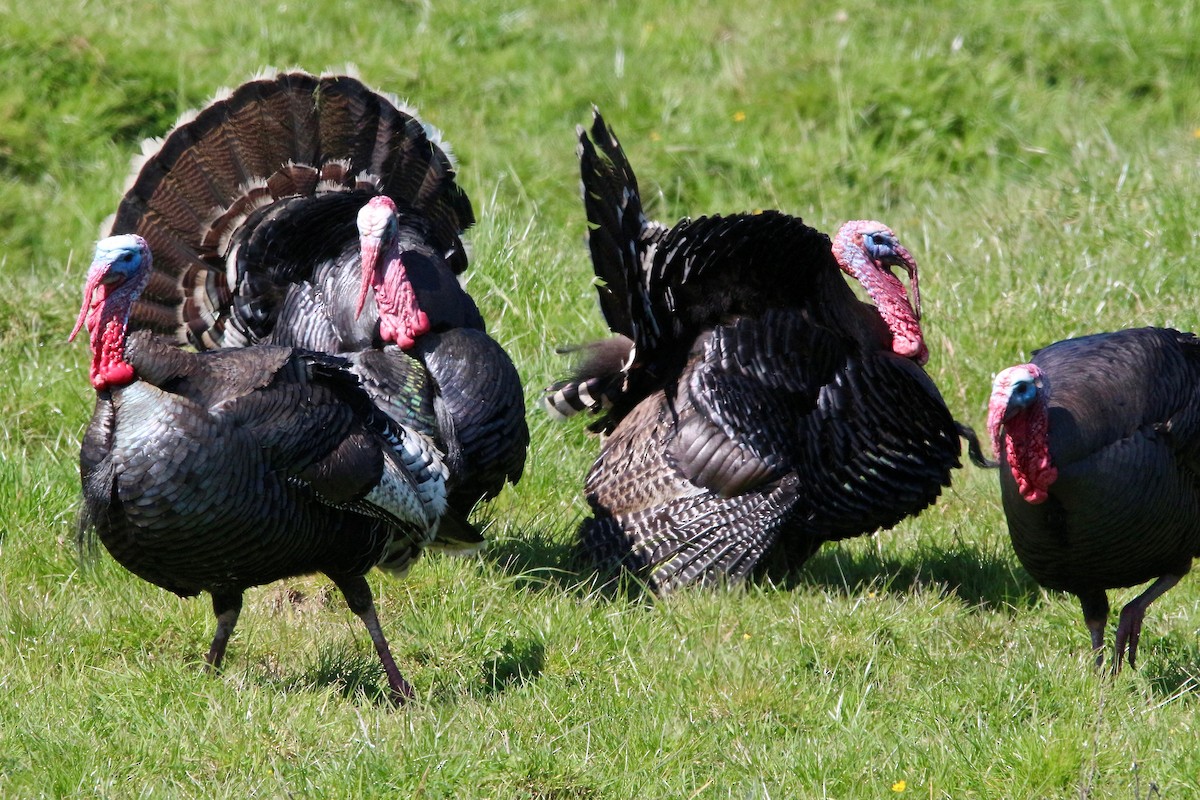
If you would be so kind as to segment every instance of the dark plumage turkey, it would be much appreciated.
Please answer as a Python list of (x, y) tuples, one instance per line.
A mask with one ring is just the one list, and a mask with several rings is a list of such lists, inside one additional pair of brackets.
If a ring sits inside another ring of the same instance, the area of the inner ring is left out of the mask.
[(218, 623), (207, 662), (219, 668), (247, 587), (319, 571), (331, 577), (367, 626), (398, 702), (413, 694), (396, 667), (379, 624), (365, 573), (376, 566), (401, 573), (433, 538), (446, 507), (446, 468), (431, 441), (379, 412), (341, 357), (273, 345), (192, 354), (145, 330), (126, 335), (130, 305), (152, 277), (152, 257), (144, 239), (135, 235), (120, 235), (100, 241), (88, 275), (83, 304), (72, 338), (86, 322), (92, 347), (91, 381), (97, 392), (95, 411), (83, 437), (80, 465), (84, 502), (83, 531), (93, 529), (115, 560), (145, 580), (185, 597), (209, 591)]
[[(544, 405), (559, 416), (586, 409), (604, 414), (592, 428), (607, 434), (584, 487), (593, 515), (581, 525), (582, 548), (593, 561), (632, 568), (658, 593), (688, 584), (744, 579), (768, 552), (798, 565), (826, 541), (865, 534), (894, 524), (933, 503), (959, 463), (959, 429), (921, 365), (929, 357), (919, 323), (916, 263), (887, 227), (875, 222), (847, 222), (833, 242), (798, 219), (776, 211), (685, 219), (670, 228), (645, 218), (632, 169), (614, 135), (597, 112), (590, 134), (579, 130), (583, 198), (590, 226), (589, 241), (603, 315), (617, 338), (587, 347), (585, 362), (571, 378), (548, 388)], [(875, 304), (860, 303), (842, 276), (852, 274)], [(912, 296), (890, 269), (898, 265), (910, 274)]]
[(1181, 579), (1200, 550), (1200, 342), (1194, 335), (1167, 329), (1140, 328), (1061, 341), (1036, 351), (1030, 363), (1004, 369), (995, 379), (989, 406), (989, 428), (998, 459), (1003, 503), (1014, 548), (1023, 565), (1041, 585), (1077, 595), (1099, 664), (1109, 610), (1106, 589), (1155, 582), (1122, 609), (1116, 633), (1113, 668), (1118, 671), (1125, 657), (1134, 666), (1145, 611), (1149, 605)]
[(136, 233), (147, 239), (154, 254), (155, 273), (132, 311), (131, 328), (148, 328), (203, 349), (264, 344), (293, 346), (345, 355), (373, 400), (396, 420), (434, 438), (450, 469), (450, 514), (440, 536), (468, 546), (482, 541), (463, 519), (479, 500), (490, 498), (521, 475), (529, 440), (519, 376), (507, 354), (487, 333), (475, 302), (458, 281), (469, 262), (461, 236), (475, 220), (469, 199), (455, 179), (455, 165), (438, 132), (420, 121), (415, 113), (352, 78), (292, 72), (248, 82), (183, 119), (163, 140), (149, 143), (108, 231), (113, 234)]

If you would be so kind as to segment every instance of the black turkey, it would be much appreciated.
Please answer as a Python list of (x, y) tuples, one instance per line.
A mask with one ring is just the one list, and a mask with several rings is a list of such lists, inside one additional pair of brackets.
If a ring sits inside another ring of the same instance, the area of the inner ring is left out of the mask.
[(341, 358), (291, 347), (270, 346), (191, 353), (146, 330), (126, 335), (131, 303), (152, 278), (152, 257), (144, 238), (120, 234), (100, 241), (87, 277), (82, 308), (71, 339), (86, 322), (92, 346), (91, 381), (97, 392), (95, 411), (82, 440), (80, 467), (84, 501), (82, 531), (92, 529), (116, 560), (139, 577), (182, 596), (210, 592), (218, 626), (206, 662), (219, 668), (247, 588), (295, 575), (322, 571), (334, 581), (370, 632), (397, 703), (413, 694), (397, 669), (380, 626), (365, 573), (375, 566), (401, 574), (433, 538), (446, 506), (446, 468), (431, 441), (380, 413)]
[[(548, 387), (544, 405), (560, 416), (587, 409), (604, 414), (592, 428), (607, 435), (585, 482), (592, 515), (580, 528), (583, 553), (602, 565), (619, 564), (640, 574), (655, 592), (745, 578), (768, 552), (793, 566), (804, 561), (825, 541), (860, 535), (893, 525), (933, 503), (959, 463), (959, 427), (921, 366), (928, 356), (919, 322), (916, 263), (888, 228), (876, 222), (847, 222), (833, 242), (795, 217), (773, 211), (683, 220), (670, 228), (645, 218), (634, 175), (615, 136), (596, 112), (591, 132), (579, 131), (583, 196), (590, 227), (588, 239), (604, 317), (617, 338), (588, 347), (584, 363), (569, 380)], [(865, 289), (875, 305), (859, 302), (841, 274), (850, 273)], [(890, 267), (908, 270), (913, 301)]]
[(294, 346), (345, 355), (376, 403), (397, 421), (434, 438), (450, 468), (451, 510), (439, 538), (481, 541), (464, 520), (475, 504), (520, 478), (529, 441), (518, 374), (506, 353), (487, 333), (477, 306), (457, 278), (469, 265), (461, 235), (475, 221), (469, 198), (455, 180), (455, 166), (438, 133), (402, 107), (353, 78), (292, 72), (249, 82), (186, 118), (161, 141), (150, 142), (107, 232), (140, 234), (151, 244), (156, 270), (131, 315), (131, 327), (151, 329), (202, 349), (263, 344)]
[(1138, 328), (1061, 341), (1035, 352), (1031, 363), (1011, 367), (997, 374), (989, 403), (988, 426), (1001, 468), (1002, 499), (1014, 548), (1022, 564), (1042, 586), (1076, 594), (1100, 665), (1109, 610), (1106, 589), (1136, 585), (1154, 579), (1154, 583), (1122, 609), (1116, 633), (1113, 670), (1119, 670), (1125, 657), (1134, 666), (1145, 611), (1150, 604), (1179, 581), (1200, 551), (1200, 341), (1193, 334), (1158, 328)]

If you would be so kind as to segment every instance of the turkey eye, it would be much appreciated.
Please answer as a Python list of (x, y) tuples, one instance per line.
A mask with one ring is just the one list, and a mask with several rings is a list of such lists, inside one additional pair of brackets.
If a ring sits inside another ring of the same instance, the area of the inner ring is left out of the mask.
[(886, 236), (881, 233), (873, 233), (865, 235), (865, 243), (868, 248), (875, 251), (891, 250), (891, 243)]

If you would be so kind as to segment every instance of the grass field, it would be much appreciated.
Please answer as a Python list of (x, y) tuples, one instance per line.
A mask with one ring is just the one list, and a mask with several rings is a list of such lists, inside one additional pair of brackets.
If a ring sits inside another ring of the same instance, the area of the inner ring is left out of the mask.
[[(0, 3), (0, 565), (0, 795), (31, 796), (690, 798), (1184, 798), (1200, 796), (1200, 580), (1189, 578), (1150, 608), (1138, 666), (1114, 679), (1095, 673), (1075, 598), (1041, 591), (1018, 564), (1006, 537), (994, 474), (964, 467), (936, 507), (888, 532), (824, 549), (786, 584), (680, 594), (665, 601), (608, 597), (564, 565), (583, 506), (579, 488), (598, 446), (577, 424), (553, 425), (534, 408), (539, 389), (567, 367), (553, 347), (603, 334), (584, 243), (573, 134), (597, 103), (620, 135), (656, 217), (779, 207), (830, 233), (846, 218), (886, 220), (920, 260), (932, 374), (955, 415), (982, 429), (991, 375), (1041, 345), (1067, 336), (1149, 323), (1199, 330), (1200, 3), (1010, 1), (873, 4), (856, 0), (566, 3), (501, 1), (109, 2)], [(381, 702), (382, 678), (366, 633), (323, 578), (289, 582), (304, 598), (293, 603), (277, 585), (252, 590), (221, 676), (198, 669), (214, 626), (207, 600), (184, 601), (138, 580), (106, 557), (81, 568), (73, 544), (78, 440), (93, 403), (82, 344), (66, 345), (99, 222), (114, 209), (139, 140), (163, 133), (178, 114), (267, 66), (333, 70), (350, 62), (367, 82), (406, 98), (453, 143), (478, 216), (469, 286), (526, 380), (533, 443), (525, 478), (484, 512), (492, 545), (480, 560), (424, 559), (405, 581), (372, 577), (385, 630), (420, 699), (399, 712)]]

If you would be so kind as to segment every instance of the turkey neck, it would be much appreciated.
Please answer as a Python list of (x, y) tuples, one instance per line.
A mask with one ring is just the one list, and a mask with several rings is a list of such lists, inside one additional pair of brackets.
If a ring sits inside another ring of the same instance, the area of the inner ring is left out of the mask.
[(376, 284), (376, 301), (380, 316), (380, 337), (385, 341), (392, 341), (405, 351), (412, 348), (419, 336), (429, 331), (430, 327), (428, 316), (419, 306), (415, 291), (397, 247), (394, 259), (385, 262), (385, 272), (382, 282)]
[(380, 316), (380, 337), (385, 341), (394, 343), (406, 351), (413, 347), (417, 338), (430, 330), (430, 323), (426, 312), (420, 308), (414, 287), (403, 259), (403, 231), (391, 236), (384, 254), (379, 260), (380, 268), (376, 269), (374, 288), (377, 308)]
[(130, 302), (123, 297), (114, 297), (107, 286), (101, 285), (98, 290), (90, 314), (99, 317), (98, 322), (90, 325), (90, 341), (92, 349), (92, 360), (89, 379), (96, 390), (127, 384), (134, 379), (134, 369), (126, 359), (126, 338)]
[(1007, 462), (1023, 498), (1032, 505), (1044, 502), (1048, 497), (1049, 488), (1057, 478), (1057, 470), (1051, 461), (1048, 443), (1048, 414), (1047, 403), (1040, 397), (1034, 403), (1004, 423), (1000, 441), (1007, 438)]
[[(891, 347), (896, 354), (913, 360), (921, 366), (927, 362), (929, 353), (923, 339), (923, 333), (903, 283), (889, 270), (875, 263), (865, 251), (860, 242), (861, 234), (844, 225), (832, 242), (832, 252), (840, 268), (860, 283), (876, 306), (877, 311), (890, 330), (892, 338)], [(915, 297), (916, 293), (916, 268), (911, 273)]]
[(893, 332), (875, 304), (861, 301), (839, 271), (823, 270), (818, 273), (812, 286), (810, 299), (804, 304), (806, 314), (823, 326), (836, 330), (841, 335), (852, 338), (862, 352), (893, 352)]

